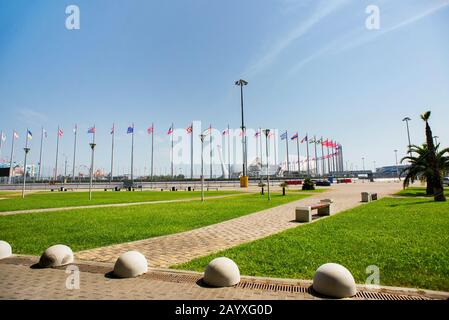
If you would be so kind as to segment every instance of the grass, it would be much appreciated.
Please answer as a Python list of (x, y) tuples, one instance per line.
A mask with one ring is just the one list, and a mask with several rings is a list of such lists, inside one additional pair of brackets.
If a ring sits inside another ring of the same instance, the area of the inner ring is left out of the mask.
[(68, 245), (75, 251), (176, 233), (193, 229), (220, 222), (307, 197), (307, 195), (299, 194), (291, 194), (284, 196), (273, 194), (270, 203), (265, 197), (258, 194), (247, 194), (239, 196), (217, 199), (209, 199), (203, 203), (199, 201), (142, 205), (138, 206), (83, 209), (76, 209), (67, 211), (0, 216), (0, 238), (10, 243), (15, 253), (24, 254), (41, 254), (43, 250), (52, 245), (59, 243)]
[(367, 276), (365, 270), (370, 264), (380, 267), (380, 280), (382, 285), (413, 287), (449, 291), (449, 207), (448, 203), (436, 203), (427, 199), (402, 199), (386, 198), (376, 202), (358, 207), (332, 217), (299, 227), (262, 239), (191, 261), (173, 268), (202, 271), (210, 260), (219, 256), (225, 256), (234, 260), (244, 275), (307, 279), (312, 279), (315, 271), (320, 265), (329, 262), (339, 263), (345, 266), (352, 272), (357, 283), (364, 283)]
[[(419, 196), (424, 197), (434, 197), (432, 196), (427, 196), (426, 193), (426, 188), (422, 187), (409, 187), (398, 192), (397, 195), (409, 197), (415, 197)], [(449, 188), (447, 187), (446, 186), (444, 193), (447, 196), (449, 196)]]
[[(48, 208), (53, 208), (77, 206), (138, 202), (196, 198), (200, 197), (200, 191), (194, 191), (190, 192), (182, 191), (173, 192), (165, 191), (142, 191), (126, 192), (128, 191), (116, 192), (110, 191), (106, 192), (102, 191), (97, 191), (93, 193), (91, 202), (88, 198), (88, 192), (40, 192), (28, 194), (23, 200), (21, 197), (21, 192), (2, 195), (5, 199), (0, 200), (0, 212), (9, 211)], [(229, 195), (239, 193), (239, 191), (205, 191), (205, 196), (214, 196)]]

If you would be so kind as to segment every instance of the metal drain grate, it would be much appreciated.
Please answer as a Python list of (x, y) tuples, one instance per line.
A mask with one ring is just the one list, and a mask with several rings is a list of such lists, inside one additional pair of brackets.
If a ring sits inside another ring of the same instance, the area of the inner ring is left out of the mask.
[(202, 279), (202, 276), (197, 274), (179, 274), (175, 273), (155, 272), (150, 272), (142, 276), (144, 278), (155, 280), (170, 282), (185, 283), (195, 283)]
[(387, 293), (378, 292), (364, 291), (360, 291), (356, 294), (355, 298), (371, 300), (404, 300), (402, 301), (409, 300), (428, 300), (430, 299), (421, 296), (403, 295), (399, 295)]

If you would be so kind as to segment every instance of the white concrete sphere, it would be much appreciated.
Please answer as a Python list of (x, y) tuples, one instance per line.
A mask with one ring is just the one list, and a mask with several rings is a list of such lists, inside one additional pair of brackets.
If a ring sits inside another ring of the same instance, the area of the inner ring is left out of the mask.
[(203, 281), (207, 284), (211, 286), (218, 287), (227, 287), (237, 285), (240, 281), (240, 272), (238, 267), (234, 261), (228, 258), (224, 257), (219, 257), (212, 260), (205, 269)]
[(113, 272), (115, 276), (122, 278), (131, 278), (139, 276), (147, 272), (148, 270), (148, 264), (146, 259), (144, 255), (137, 251), (128, 251), (120, 256), (115, 263)]
[(317, 292), (324, 295), (331, 297), (338, 298), (345, 298), (354, 296), (357, 293), (355, 281), (350, 271), (343, 266), (339, 264), (333, 263), (327, 263), (320, 266), (316, 271), (313, 280), (313, 289)]
[(11, 246), (8, 242), (0, 240), (0, 259), (2, 259), (10, 257), (12, 254), (12, 250)]
[(60, 244), (52, 246), (45, 250), (40, 259), (39, 264), (42, 267), (57, 267), (66, 265), (72, 263), (74, 260), (74, 256), (72, 250), (68, 246)]

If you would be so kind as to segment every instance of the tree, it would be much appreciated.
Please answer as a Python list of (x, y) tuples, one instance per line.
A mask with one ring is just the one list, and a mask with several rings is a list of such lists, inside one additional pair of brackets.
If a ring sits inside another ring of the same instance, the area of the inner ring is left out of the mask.
[[(404, 157), (400, 162), (409, 161), (410, 166), (403, 170), (400, 175), (405, 174), (404, 184), (404, 188), (408, 187), (412, 183), (417, 180), (420, 180), (426, 183), (426, 196), (434, 195), (433, 182), (433, 172), (429, 160), (429, 150), (426, 143), (421, 146), (413, 145), (409, 147), (408, 156)], [(439, 144), (437, 147), (436, 158), (439, 165), (440, 175), (443, 175), (445, 171), (449, 170), (449, 147), (438, 152)]]
[(433, 176), (432, 182), (434, 194), (434, 201), (446, 201), (446, 198), (444, 194), (444, 190), (439, 166), (438, 162), (436, 158), (436, 150), (434, 145), (433, 136), (429, 123), (429, 120), (431, 113), (429, 110), (421, 115), (422, 120), (425, 122), (426, 142), (427, 142), (428, 150), (429, 163), (430, 167), (433, 172), (432, 176)]

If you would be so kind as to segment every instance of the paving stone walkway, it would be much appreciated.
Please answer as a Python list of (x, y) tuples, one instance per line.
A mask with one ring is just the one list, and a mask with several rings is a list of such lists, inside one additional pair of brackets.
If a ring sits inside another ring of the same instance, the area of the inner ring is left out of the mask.
[(377, 192), (380, 199), (401, 189), (402, 184), (385, 182), (363, 183), (359, 182), (350, 184), (334, 184), (331, 190), (325, 193), (317, 193), (310, 197), (296, 201), (287, 204), (209, 226), (181, 233), (142, 240), (83, 251), (76, 253), (76, 259), (88, 261), (107, 262), (114, 262), (123, 253), (129, 250), (136, 250), (145, 255), (151, 267), (167, 267), (189, 261), (195, 258), (203, 256), (277, 233), (290, 228), (297, 227), (300, 223), (295, 222), (295, 207), (308, 205), (316, 203), (320, 199), (330, 198), (334, 200), (334, 214), (361, 204), (361, 192)]
[[(32, 267), (38, 261), (38, 257), (12, 257), (0, 260), (0, 299), (29, 299), (60, 300), (64, 299), (77, 300), (91, 299), (96, 300), (114, 299), (127, 300), (215, 300), (226, 299), (251, 300), (306, 299), (315, 300), (325, 298), (314, 292), (311, 287), (311, 281), (249, 277), (242, 276), (241, 282), (234, 287), (220, 288), (205, 287), (201, 280), (203, 275), (199, 273), (157, 269), (149, 270), (147, 274), (131, 279), (120, 279), (114, 278), (109, 275), (114, 265), (110, 264), (87, 262), (79, 262), (75, 264), (79, 272), (79, 287), (73, 288), (73, 273), (68, 272), (67, 266), (54, 269), (41, 269)], [(378, 289), (372, 289), (360, 284), (357, 295), (351, 299), (362, 300), (366, 299), (405, 300), (448, 299), (449, 293), (403, 288), (382, 287)]]

